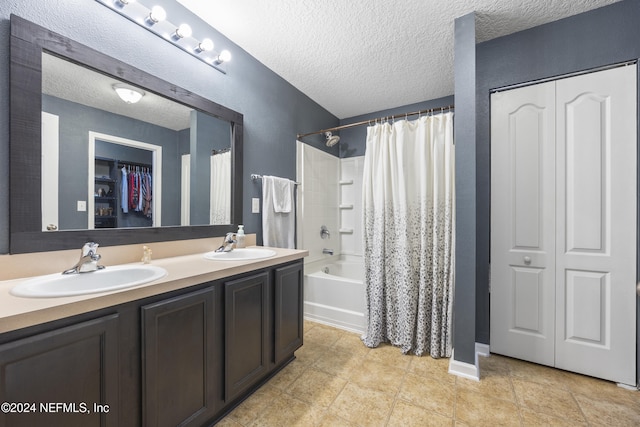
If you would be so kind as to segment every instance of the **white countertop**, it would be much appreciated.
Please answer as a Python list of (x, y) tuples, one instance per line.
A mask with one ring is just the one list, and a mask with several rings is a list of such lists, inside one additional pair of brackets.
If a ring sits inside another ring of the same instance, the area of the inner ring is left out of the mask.
[[(200, 254), (185, 255), (152, 260), (149, 264), (165, 268), (168, 274), (164, 277), (149, 283), (121, 290), (69, 297), (47, 298), (26, 298), (13, 296), (9, 293), (10, 289), (28, 278), (0, 281), (0, 333), (6, 332), (92, 311), (137, 300), (175, 290), (256, 270), (308, 257), (308, 250), (269, 248), (276, 252), (275, 256), (259, 260), (229, 261), (207, 260)], [(143, 264), (140, 262), (131, 264)]]

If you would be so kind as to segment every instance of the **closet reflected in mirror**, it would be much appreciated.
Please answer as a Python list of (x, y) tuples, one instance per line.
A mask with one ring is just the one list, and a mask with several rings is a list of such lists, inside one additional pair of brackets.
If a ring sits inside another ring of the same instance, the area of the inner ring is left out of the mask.
[[(230, 123), (146, 90), (47, 53), (42, 52), (42, 230), (82, 230), (98, 228), (127, 228), (231, 224), (231, 156), (232, 132)], [(115, 89), (125, 89), (124, 97), (120, 97)], [(136, 96), (139, 100), (126, 98), (126, 94)]]

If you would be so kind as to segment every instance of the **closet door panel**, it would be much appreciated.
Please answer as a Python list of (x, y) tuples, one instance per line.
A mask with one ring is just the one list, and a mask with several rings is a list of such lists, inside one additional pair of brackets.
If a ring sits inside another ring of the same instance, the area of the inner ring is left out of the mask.
[(557, 81), (557, 130), (556, 137), (557, 175), (556, 302), (556, 367), (627, 384), (635, 384), (636, 262), (637, 139), (636, 134), (636, 66), (628, 66)]
[(540, 335), (544, 333), (543, 328), (542, 315), (543, 317), (542, 307), (540, 303), (543, 291), (544, 277), (542, 269), (512, 267), (512, 278), (514, 298), (514, 316), (512, 329), (523, 332), (527, 332)]
[(590, 343), (596, 345), (603, 345), (608, 332), (603, 327), (608, 323), (602, 317), (607, 311), (607, 296), (610, 292), (610, 275), (602, 272), (593, 272), (566, 269), (565, 274), (566, 298), (566, 339), (576, 342)]
[(565, 138), (566, 142), (565, 153), (566, 157), (565, 161), (566, 167), (564, 171), (566, 191), (565, 207), (566, 233), (565, 249), (569, 252), (578, 252), (603, 253), (607, 251), (606, 244), (608, 240), (610, 218), (607, 217), (606, 206), (603, 202), (607, 197), (610, 190), (610, 167), (609, 162), (610, 138), (608, 134), (611, 124), (608, 115), (610, 110), (607, 98), (593, 92), (585, 92), (565, 104), (564, 111), (566, 117)]
[(554, 303), (555, 295), (554, 250), (555, 244), (554, 229), (555, 203), (554, 194), (555, 182), (553, 170), (555, 155), (553, 141), (555, 137), (555, 115), (554, 82), (492, 94), (491, 205), (492, 214), (491, 225), (491, 351), (497, 353), (547, 365), (554, 365)]

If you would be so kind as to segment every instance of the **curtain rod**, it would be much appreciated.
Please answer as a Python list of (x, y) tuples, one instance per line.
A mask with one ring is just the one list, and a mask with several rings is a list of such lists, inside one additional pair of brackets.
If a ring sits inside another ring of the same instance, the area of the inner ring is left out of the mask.
[(449, 105), (447, 106), (439, 107), (428, 109), (421, 110), (409, 113), (404, 113), (381, 117), (375, 119), (371, 119), (359, 122), (348, 124), (313, 132), (308, 133), (304, 134), (297, 134), (297, 138), (299, 139), (307, 136), (340, 130), (369, 124), (381, 120), (393, 120), (397, 118), (405, 117), (416, 115), (437, 113), (438, 111), (443, 112), (446, 110), (449, 111), (453, 110), (455, 106), (453, 105)]

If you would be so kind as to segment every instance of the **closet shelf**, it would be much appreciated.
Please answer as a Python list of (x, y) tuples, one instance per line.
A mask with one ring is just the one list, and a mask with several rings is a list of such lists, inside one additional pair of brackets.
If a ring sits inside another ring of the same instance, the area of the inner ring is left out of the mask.
[(354, 181), (352, 180), (341, 180), (340, 182), (339, 180), (339, 185), (349, 185), (353, 184)]
[(339, 233), (342, 234), (353, 234), (354, 230), (351, 228), (341, 228), (340, 230), (339, 228)]
[(96, 176), (95, 178), (95, 182), (98, 183), (112, 183), (116, 182), (115, 180), (109, 177), (99, 176), (101, 177)]
[(345, 209), (345, 210), (349, 209), (353, 209), (354, 207), (354, 205), (352, 204), (341, 204), (339, 207), (339, 209)]

